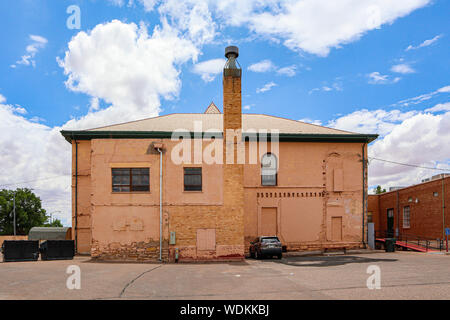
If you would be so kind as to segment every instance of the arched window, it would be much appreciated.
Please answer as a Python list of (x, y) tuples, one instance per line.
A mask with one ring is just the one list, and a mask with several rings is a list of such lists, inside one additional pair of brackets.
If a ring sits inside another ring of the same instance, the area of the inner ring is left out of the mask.
[(277, 163), (277, 159), (275, 155), (271, 153), (267, 153), (262, 157), (261, 164), (261, 184), (264, 186), (276, 186), (277, 184), (277, 170), (278, 166)]

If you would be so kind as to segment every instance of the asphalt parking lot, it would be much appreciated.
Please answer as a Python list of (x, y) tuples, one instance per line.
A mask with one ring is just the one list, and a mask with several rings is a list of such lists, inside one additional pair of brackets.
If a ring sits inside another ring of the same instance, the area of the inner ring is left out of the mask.
[[(73, 260), (59, 261), (15, 262), (0, 263), (0, 299), (202, 299), (373, 299), (450, 299), (450, 256), (429, 253), (399, 252), (392, 253), (378, 252), (379, 253), (302, 257), (286, 257), (281, 260), (260, 260), (248, 259), (243, 262), (224, 263), (156, 264), (120, 263), (106, 263), (92, 262), (89, 257), (77, 257)], [(67, 289), (66, 282), (69, 276), (66, 272), (69, 265), (76, 265), (80, 267), (81, 275), (81, 289)], [(368, 290), (366, 282), (369, 276), (366, 269), (373, 265), (378, 266), (381, 273), (381, 289)]]

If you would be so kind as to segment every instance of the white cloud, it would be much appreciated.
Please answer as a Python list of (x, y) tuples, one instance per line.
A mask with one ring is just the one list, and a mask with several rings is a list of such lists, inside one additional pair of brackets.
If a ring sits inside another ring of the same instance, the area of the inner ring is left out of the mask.
[(406, 64), (399, 64), (391, 67), (391, 71), (394, 72), (404, 74), (414, 73), (415, 71), (410, 65)]
[(287, 66), (285, 67), (279, 68), (271, 61), (267, 59), (250, 65), (248, 68), (249, 71), (260, 73), (271, 72), (276, 72), (277, 75), (291, 77), (295, 76), (296, 72), (296, 65)]
[(300, 119), (299, 121), (312, 124), (317, 125), (322, 125), (322, 121), (320, 120), (315, 120), (308, 118), (302, 118), (304, 119)]
[(214, 80), (216, 76), (222, 72), (225, 65), (226, 61), (225, 59), (213, 59), (205, 61), (195, 64), (193, 70), (194, 73), (200, 75), (202, 79), (206, 82), (209, 82)]
[[(382, 159), (411, 164), (432, 167), (440, 166), (441, 167), (450, 168), (450, 158), (447, 148), (443, 147), (450, 144), (450, 112), (438, 115), (416, 111), (403, 112), (399, 110), (388, 111), (380, 109), (371, 111), (365, 110), (359, 110), (329, 122), (328, 126), (353, 132), (372, 133), (377, 133), (381, 135), (369, 148), (369, 156)], [(437, 173), (436, 171), (391, 164), (374, 160), (369, 164), (369, 185), (381, 185), (385, 187), (414, 184), (419, 182), (423, 179)]]
[(211, 13), (208, 6), (208, 0), (185, 0), (181, 1), (177, 0), (164, 0), (158, 9), (159, 13), (163, 16), (163, 20), (167, 19), (171, 24), (174, 27), (181, 31), (185, 32), (188, 38), (197, 44), (201, 44), (210, 43), (214, 38), (216, 34), (216, 23), (213, 21)]
[(438, 104), (431, 108), (426, 109), (425, 111), (428, 112), (433, 112), (450, 111), (450, 102), (445, 102), (447, 103), (442, 103)]
[[(196, 61), (199, 50), (190, 40), (181, 35), (178, 31), (163, 23), (161, 27), (155, 27), (150, 36), (145, 26), (125, 23), (116, 20), (111, 22), (97, 25), (91, 32), (79, 32), (69, 43), (64, 57), (57, 60), (67, 76), (66, 86), (70, 90), (86, 94), (91, 97), (89, 112), (79, 119), (72, 119), (60, 127), (50, 127), (36, 122), (43, 122), (41, 118), (35, 116), (30, 119), (25, 118), (26, 111), (23, 107), (3, 104), (7, 101), (4, 95), (0, 97), (0, 150), (8, 150), (0, 154), (0, 187), (12, 188), (29, 186), (42, 198), (45, 208), (63, 221), (66, 225), (70, 225), (71, 207), (71, 147), (60, 134), (60, 129), (85, 129), (158, 115), (160, 108), (160, 98), (172, 99), (178, 96), (181, 85), (180, 78), (180, 65), (191, 60)], [(99, 108), (101, 99), (110, 105), (104, 109)], [(39, 180), (18, 185), (19, 181)]]
[(330, 86), (326, 85), (321, 87), (317, 87), (312, 89), (307, 93), (310, 94), (311, 94), (317, 91), (329, 92), (332, 91), (343, 91), (342, 83), (338, 81), (336, 81)]
[(81, 92), (102, 100), (111, 105), (107, 108), (98, 111), (94, 108), (86, 115), (78, 120), (72, 120), (67, 124), (79, 127), (93, 127), (158, 115), (160, 108), (160, 98), (171, 99), (176, 98), (181, 88), (179, 65), (189, 60), (196, 60), (199, 51), (191, 41), (181, 38), (176, 30), (165, 24), (161, 27), (156, 26), (150, 36), (145, 26), (141, 24), (139, 28), (135, 23), (126, 24), (117, 20), (111, 22), (97, 25), (93, 30), (87, 33), (83, 31), (74, 36), (70, 42), (64, 58), (57, 60), (68, 77), (66, 84), (68, 89), (77, 92)]
[(224, 21), (232, 25), (246, 25), (255, 33), (283, 40), (285, 46), (296, 51), (303, 51), (321, 56), (327, 56), (331, 48), (338, 48), (342, 45), (358, 40), (362, 35), (368, 31), (379, 28), (385, 24), (391, 24), (397, 19), (407, 15), (413, 11), (428, 4), (431, 0), (404, 0), (400, 1), (374, 0), (344, 0), (331, 3), (327, 0), (302, 0), (280, 1), (269, 0), (251, 1), (234, 0), (218, 2), (218, 12), (224, 17)]
[(259, 73), (271, 71), (275, 69), (275, 65), (269, 60), (263, 60), (259, 62), (251, 65), (247, 69), (253, 72), (257, 72)]
[(367, 75), (369, 79), (368, 83), (371, 84), (387, 84), (396, 83), (402, 79), (400, 77), (396, 77), (392, 79), (391, 79), (389, 75), (383, 75), (378, 72), (373, 72)]
[(158, 2), (160, 1), (158, 0), (139, 0), (139, 1), (144, 7), (145, 11), (147, 11), (148, 12), (153, 10)]
[[(274, 0), (230, 0), (226, 1), (216, 0), (140, 0), (146, 11), (151, 11), (158, 6), (158, 11), (168, 19), (175, 27), (188, 33), (191, 39), (198, 43), (205, 43), (213, 40), (217, 28), (214, 19), (221, 28), (228, 26), (238, 26), (246, 27), (257, 35), (265, 37), (276, 42), (282, 42), (287, 47), (295, 51), (302, 51), (321, 56), (327, 56), (331, 48), (338, 48), (343, 45), (357, 40), (367, 32), (379, 28), (383, 25), (392, 23), (397, 19), (405, 16), (431, 2), (431, 0), (402, 0), (398, 1), (380, 0), (346, 0), (336, 1), (330, 4), (330, 0), (292, 0), (288, 1)], [(123, 0), (111, 0), (123, 6)]]
[(11, 68), (16, 68), (18, 63), (20, 65), (25, 65), (27, 66), (32, 65), (34, 68), (36, 64), (34, 58), (39, 51), (39, 50), (44, 48), (48, 42), (49, 41), (45, 38), (41, 36), (37, 35), (29, 35), (29, 37), (32, 42), (26, 48), (26, 54), (24, 54), (21, 58), (21, 60), (16, 61), (15, 64), (11, 64)]
[(446, 86), (441, 88), (437, 90), (437, 92), (442, 93), (446, 93), (450, 92), (450, 85), (448, 86)]
[(0, 155), (0, 178), (0, 188), (14, 189), (20, 187), (31, 187), (36, 194), (42, 198), (44, 208), (51, 212), (56, 212), (53, 216), (62, 220), (65, 225), (70, 225), (71, 207), (71, 186), (70, 169), (71, 158), (70, 154), (71, 146), (64, 139), (59, 132), (59, 127), (52, 128), (26, 119), (16, 108), (10, 105), (0, 104), (0, 145), (0, 150), (4, 150)]
[(410, 45), (404, 50), (406, 51), (418, 49), (420, 48), (429, 46), (438, 41), (442, 36), (443, 35), (438, 35), (434, 37), (434, 38), (423, 41), (422, 43), (417, 46), (414, 46)]
[(90, 101), (90, 103), (89, 112), (93, 112), (99, 110), (100, 108), (100, 102), (98, 98), (96, 97), (92, 97)]
[(329, 122), (327, 126), (358, 133), (376, 133), (383, 136), (387, 134), (397, 125), (418, 113), (416, 111), (403, 112), (399, 110), (394, 110), (388, 111), (381, 109), (370, 111), (366, 109), (362, 109), (347, 115), (342, 116)]
[(285, 75), (286, 76), (291, 77), (295, 76), (297, 67), (295, 65), (291, 65), (291, 66), (284, 67), (277, 70), (277, 74), (281, 75)]
[(262, 93), (270, 90), (274, 87), (277, 86), (276, 83), (272, 82), (270, 82), (266, 84), (262, 87), (257, 89), (256, 92), (258, 93)]
[(440, 88), (435, 91), (410, 98), (402, 100), (392, 105), (393, 106), (401, 105), (402, 106), (416, 105), (424, 102), (431, 99), (437, 95), (438, 95), (442, 93), (449, 93), (450, 91), (450, 86), (445, 86), (441, 88)]

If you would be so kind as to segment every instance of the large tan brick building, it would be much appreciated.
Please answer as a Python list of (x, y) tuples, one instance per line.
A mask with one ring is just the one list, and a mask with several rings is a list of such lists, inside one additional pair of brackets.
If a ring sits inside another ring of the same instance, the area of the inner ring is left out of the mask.
[(288, 250), (313, 250), (336, 247), (362, 247), (366, 242), (367, 145), (378, 136), (347, 132), (282, 118), (258, 114), (242, 114), (241, 101), (241, 71), (236, 65), (237, 47), (227, 47), (226, 52), (227, 60), (223, 75), (223, 113), (212, 103), (203, 114), (173, 114), (83, 131), (62, 131), (62, 135), (72, 144), (73, 200), (73, 231), (78, 253), (88, 253), (97, 258), (127, 260), (173, 260), (177, 252), (180, 260), (241, 259), (247, 254), (250, 241), (261, 235), (278, 235)]

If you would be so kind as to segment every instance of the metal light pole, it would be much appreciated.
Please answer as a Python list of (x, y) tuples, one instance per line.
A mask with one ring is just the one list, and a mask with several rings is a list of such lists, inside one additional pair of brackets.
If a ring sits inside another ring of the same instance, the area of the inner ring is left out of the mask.
[(14, 190), (13, 197), (13, 209), (14, 225), (14, 236), (16, 236), (16, 219), (15, 204), (15, 192)]

